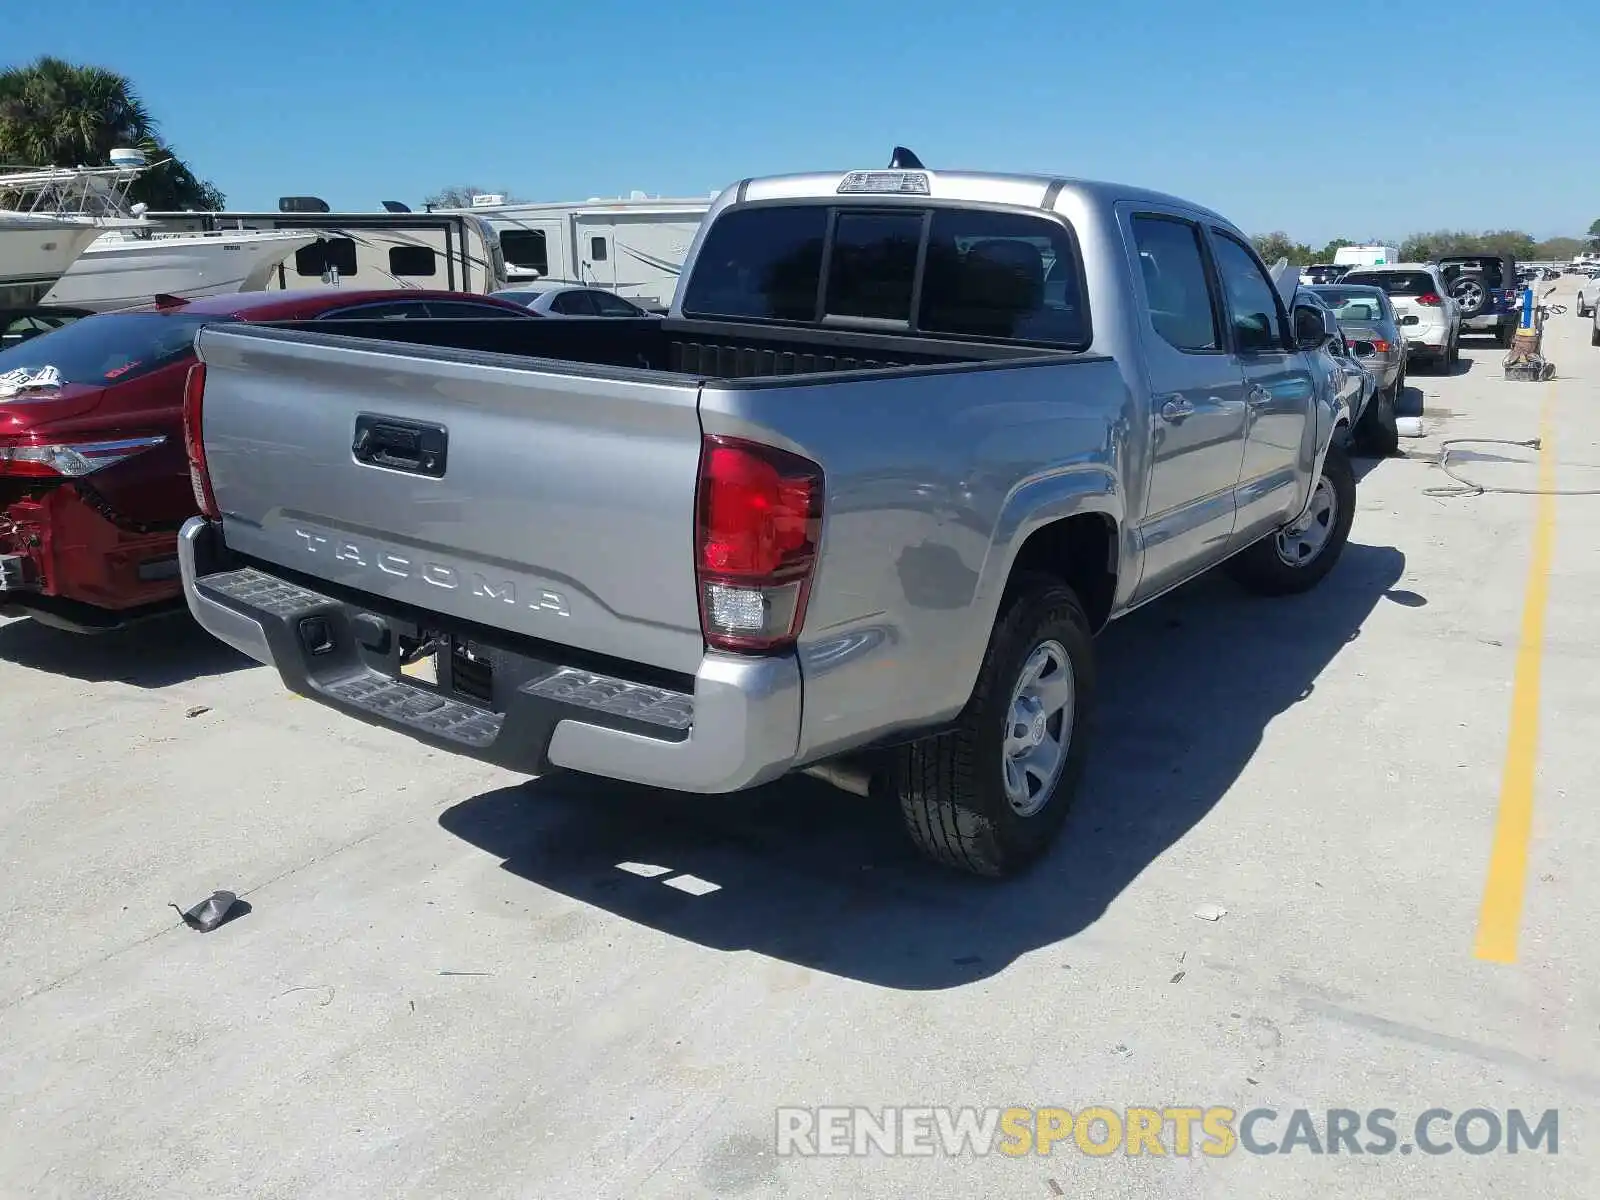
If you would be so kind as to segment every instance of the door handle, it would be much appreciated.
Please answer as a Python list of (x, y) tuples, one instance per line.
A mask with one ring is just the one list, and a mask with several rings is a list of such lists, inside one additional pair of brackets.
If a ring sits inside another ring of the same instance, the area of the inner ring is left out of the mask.
[(1193, 404), (1185, 398), (1180, 396), (1167, 400), (1161, 407), (1160, 414), (1163, 419), (1170, 422), (1177, 421), (1193, 414), (1195, 410)]
[(1248, 393), (1248, 402), (1252, 408), (1259, 408), (1271, 403), (1273, 394), (1263, 388), (1256, 386), (1250, 389)]
[(358, 415), (351, 450), (354, 458), (362, 463), (434, 478), (443, 478), (446, 469), (448, 435), (444, 426), (362, 413)]

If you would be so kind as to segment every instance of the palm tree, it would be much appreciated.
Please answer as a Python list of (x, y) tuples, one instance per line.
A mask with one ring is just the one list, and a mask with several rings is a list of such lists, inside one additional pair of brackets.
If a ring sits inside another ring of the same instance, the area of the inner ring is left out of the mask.
[(142, 174), (129, 193), (155, 210), (195, 208), (213, 210), (221, 208), (225, 199), (213, 185), (196, 177), (161, 141), (157, 125), (127, 77), (101, 67), (76, 65), (47, 55), (28, 65), (0, 70), (0, 162), (18, 166), (51, 166), (106, 165), (112, 149), (123, 147), (143, 149), (153, 162), (169, 157), (173, 161)]

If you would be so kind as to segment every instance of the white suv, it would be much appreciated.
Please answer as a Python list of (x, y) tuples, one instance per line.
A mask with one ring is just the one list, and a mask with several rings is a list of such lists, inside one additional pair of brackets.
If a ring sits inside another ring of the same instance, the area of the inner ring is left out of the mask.
[(1425, 359), (1436, 369), (1447, 373), (1458, 360), (1462, 321), (1460, 303), (1451, 297), (1436, 265), (1420, 263), (1398, 263), (1375, 267), (1357, 267), (1340, 280), (1341, 285), (1366, 285), (1378, 287), (1388, 295), (1395, 311), (1399, 329), (1407, 344), (1409, 361), (1416, 362)]

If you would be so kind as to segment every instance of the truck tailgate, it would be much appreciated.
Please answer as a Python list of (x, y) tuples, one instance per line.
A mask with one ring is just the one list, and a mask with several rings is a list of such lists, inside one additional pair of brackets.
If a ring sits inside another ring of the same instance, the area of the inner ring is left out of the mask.
[(615, 368), (566, 370), (550, 363), (243, 325), (204, 328), (196, 344), (207, 369), (202, 437), (227, 544), (238, 552), (386, 599), (546, 640), (672, 670), (695, 671), (703, 652), (692, 557), (693, 515), (700, 444), (697, 383)]

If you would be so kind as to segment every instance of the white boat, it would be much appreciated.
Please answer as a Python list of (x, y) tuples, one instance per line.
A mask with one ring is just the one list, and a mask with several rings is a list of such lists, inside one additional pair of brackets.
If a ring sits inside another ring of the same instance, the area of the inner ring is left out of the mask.
[(32, 306), (41, 298), (103, 232), (100, 228), (51, 215), (0, 211), (0, 309)]
[(262, 289), (281, 260), (314, 239), (300, 232), (236, 230), (202, 234), (170, 233), (145, 217), (144, 206), (128, 203), (128, 188), (151, 165), (140, 150), (115, 150), (107, 167), (51, 168), (0, 173), (0, 304), (23, 305), (41, 303), (104, 311), (145, 303), (160, 294), (194, 297)]
[(317, 238), (315, 233), (300, 231), (227, 231), (187, 234), (153, 232), (142, 230), (101, 233), (61, 276), (45, 297), (43, 303), (106, 311), (145, 303), (158, 294), (189, 298), (263, 290), (274, 277), (280, 262)]

